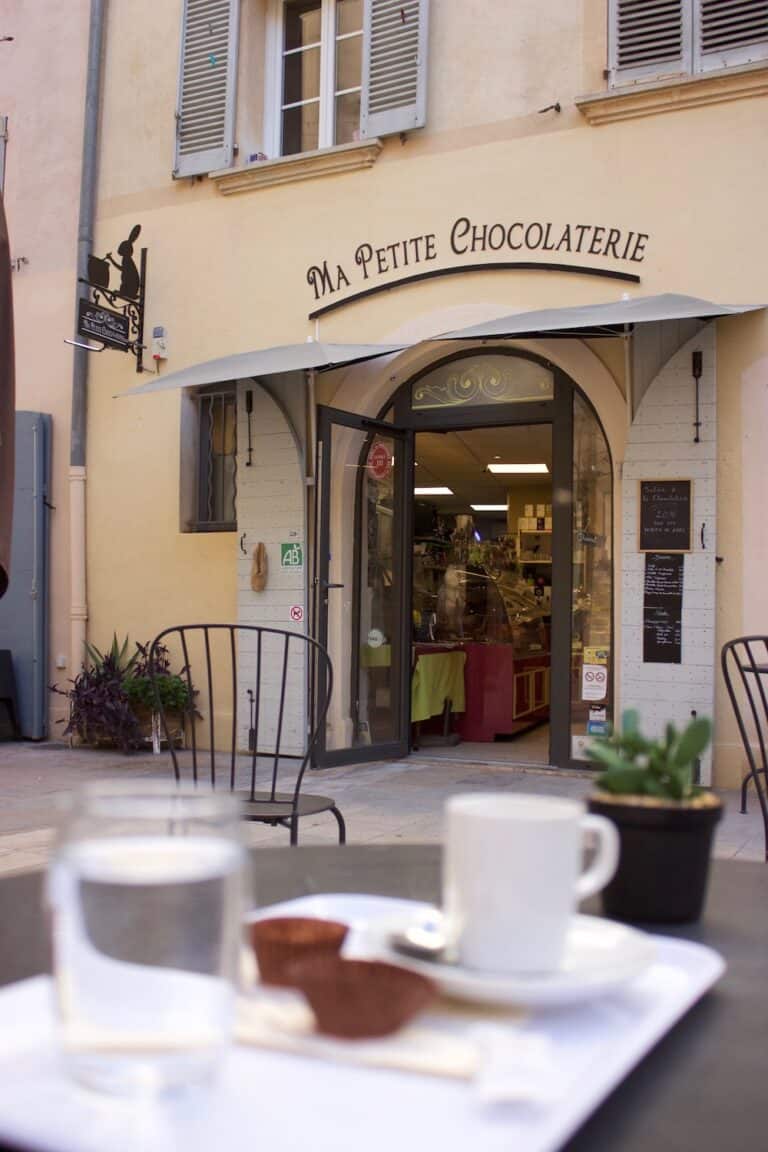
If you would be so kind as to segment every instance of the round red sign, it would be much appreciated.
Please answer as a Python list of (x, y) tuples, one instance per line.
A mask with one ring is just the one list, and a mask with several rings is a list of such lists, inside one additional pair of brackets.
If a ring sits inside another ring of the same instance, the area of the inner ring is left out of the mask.
[(385, 479), (390, 475), (392, 468), (392, 458), (385, 444), (380, 441), (374, 444), (368, 456), (367, 467), (369, 475), (376, 481), (381, 481)]

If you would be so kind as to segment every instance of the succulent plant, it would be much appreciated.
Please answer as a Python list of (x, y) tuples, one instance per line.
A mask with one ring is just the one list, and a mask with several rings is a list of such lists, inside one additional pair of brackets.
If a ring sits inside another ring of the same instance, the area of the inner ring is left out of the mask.
[(621, 730), (595, 740), (587, 750), (588, 757), (601, 765), (603, 771), (596, 781), (597, 787), (602, 791), (620, 795), (635, 795), (680, 801), (693, 799), (703, 791), (694, 782), (695, 763), (707, 748), (712, 734), (712, 722), (706, 717), (694, 718), (681, 733), (672, 722), (666, 725), (664, 739), (652, 741), (640, 732), (638, 711), (629, 709), (623, 713)]

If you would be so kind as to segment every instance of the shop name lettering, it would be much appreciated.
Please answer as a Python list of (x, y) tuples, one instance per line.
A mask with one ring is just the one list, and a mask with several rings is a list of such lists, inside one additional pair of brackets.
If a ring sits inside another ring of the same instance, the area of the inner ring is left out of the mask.
[[(558, 225), (551, 222), (476, 223), (467, 217), (461, 217), (452, 224), (447, 244), (452, 255), (465, 257), (490, 253), (513, 253), (542, 252), (597, 257), (642, 263), (649, 234), (611, 227), (588, 224), (572, 224)], [(351, 261), (344, 265), (326, 259), (309, 267), (305, 276), (316, 301), (351, 286), (353, 281), (364, 282), (395, 272), (413, 271), (439, 258), (440, 252), (437, 234), (426, 233), (377, 247), (367, 242), (359, 244), (354, 252), (354, 270)]]

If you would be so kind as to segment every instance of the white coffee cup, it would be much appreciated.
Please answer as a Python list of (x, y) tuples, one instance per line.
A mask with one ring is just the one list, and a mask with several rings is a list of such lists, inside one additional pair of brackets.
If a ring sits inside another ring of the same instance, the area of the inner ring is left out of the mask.
[[(604, 817), (586, 814), (583, 804), (567, 799), (504, 793), (474, 793), (454, 796), (447, 801), (443, 878), (443, 899), (450, 949), (460, 964), (475, 970), (504, 973), (548, 972), (557, 970), (563, 962), (567, 930), (577, 902), (599, 891), (610, 881), (618, 865), (619, 843), (615, 826)], [(593, 833), (597, 841), (596, 853), (587, 871), (580, 873), (585, 832)]]

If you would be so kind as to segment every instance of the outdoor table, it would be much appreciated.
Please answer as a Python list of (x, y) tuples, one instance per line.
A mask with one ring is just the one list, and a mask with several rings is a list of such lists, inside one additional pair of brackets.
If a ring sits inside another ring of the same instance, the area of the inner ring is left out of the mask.
[[(761, 1147), (765, 1107), (766, 1037), (768, 1033), (768, 866), (762, 863), (714, 861), (703, 922), (674, 929), (652, 929), (707, 944), (722, 953), (729, 967), (719, 984), (677, 1024), (564, 1147), (570, 1152), (732, 1152)], [(434, 845), (257, 849), (251, 854), (256, 903), (265, 905), (303, 895), (326, 892), (355, 892), (396, 896), (437, 902), (440, 892), (441, 849)], [(50, 948), (47, 919), (43, 909), (43, 874), (31, 873), (0, 880), (0, 921), (3, 927), (0, 949), (0, 985), (50, 971)], [(595, 914), (598, 905), (588, 903), (584, 910)]]

